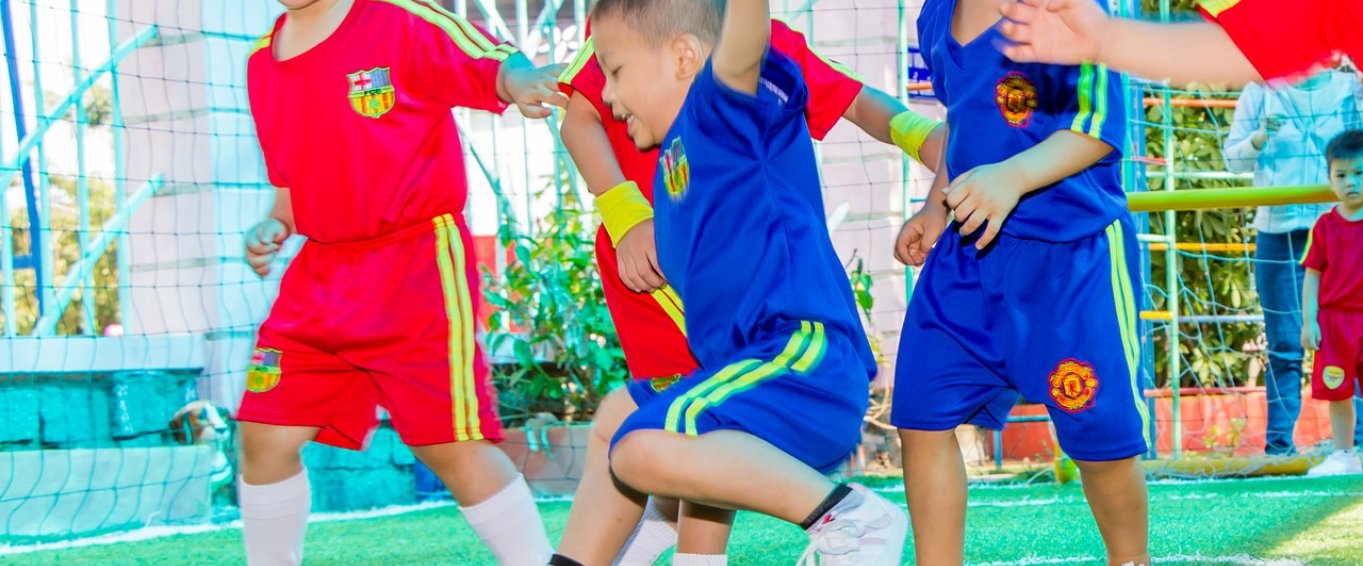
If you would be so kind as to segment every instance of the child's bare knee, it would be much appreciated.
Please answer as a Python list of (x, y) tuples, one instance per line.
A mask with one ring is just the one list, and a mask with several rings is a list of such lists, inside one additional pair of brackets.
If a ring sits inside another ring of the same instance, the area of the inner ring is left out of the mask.
[(666, 461), (665, 456), (659, 448), (659, 444), (651, 431), (633, 431), (620, 440), (612, 450), (610, 460), (611, 471), (617, 480), (640, 492), (653, 494), (652, 488), (661, 481), (660, 475), (665, 469), (659, 464)]

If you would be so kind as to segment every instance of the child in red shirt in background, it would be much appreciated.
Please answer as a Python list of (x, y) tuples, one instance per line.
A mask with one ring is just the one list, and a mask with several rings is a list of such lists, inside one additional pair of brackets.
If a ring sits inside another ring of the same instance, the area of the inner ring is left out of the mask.
[(242, 448), (240, 499), (247, 564), (274, 566), (300, 563), (311, 497), (299, 450), (309, 441), (362, 450), (384, 406), (402, 440), (447, 484), (470, 524), (502, 565), (542, 566), (552, 552), (528, 487), (508, 457), (493, 444), (503, 439), (495, 397), (477, 337), (478, 280), (463, 215), (467, 191), (461, 144), (451, 109), (457, 106), (499, 112), (514, 102), (528, 118), (548, 115), (542, 103), (564, 104), (556, 86), (557, 69), (537, 70), (516, 50), (428, 0), (280, 0), (288, 10), (253, 48), (246, 71), (250, 104), (270, 182), (277, 188), (274, 210), (247, 237), (247, 261), (259, 275), (266, 275), (283, 239), (296, 232), (309, 238), (281, 282), (280, 294), (260, 331), (239, 413)]
[(1356, 0), (1197, 0), (1203, 15), (1215, 22), (1164, 24), (1108, 17), (1094, 2), (1086, 0), (1020, 0), (999, 7), (1005, 19), (1000, 31), (1015, 44), (1004, 48), (1004, 54), (1017, 61), (1062, 64), (1096, 63), (1152, 79), (1168, 79), (1177, 84), (1204, 82), (1238, 85), (1261, 80), (1304, 77), (1310, 70), (1328, 65), (1340, 50), (1356, 62), (1363, 61), (1363, 3)]
[(1303, 289), (1303, 347), (1316, 352), (1311, 383), (1314, 398), (1328, 400), (1334, 452), (1307, 473), (1310, 477), (1363, 473), (1363, 465), (1354, 446), (1355, 413), (1353, 399), (1363, 384), (1363, 130), (1341, 133), (1326, 148), (1331, 187), (1340, 200), (1340, 204), (1320, 218), (1312, 229), (1303, 263), (1306, 273)]

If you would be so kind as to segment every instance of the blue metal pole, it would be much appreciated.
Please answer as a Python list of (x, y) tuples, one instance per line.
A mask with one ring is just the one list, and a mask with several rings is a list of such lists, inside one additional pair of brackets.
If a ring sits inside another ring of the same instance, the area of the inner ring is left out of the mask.
[[(29, 219), (30, 245), (29, 257), (35, 272), (36, 282), (35, 291), (39, 317), (45, 312), (43, 269), (41, 252), (44, 248), (37, 197), (37, 191), (33, 181), (31, 165), (26, 154), (18, 156), (25, 189), (26, 210)], [(0, 28), (3, 32), (6, 65), (9, 78), (10, 93), (14, 103), (16, 132), (19, 140), (23, 140), (27, 135), (27, 125), (24, 118), (25, 113), (23, 102), (21, 78), (19, 74), (16, 49), (14, 40), (15, 36), (9, 0), (0, 0)]]

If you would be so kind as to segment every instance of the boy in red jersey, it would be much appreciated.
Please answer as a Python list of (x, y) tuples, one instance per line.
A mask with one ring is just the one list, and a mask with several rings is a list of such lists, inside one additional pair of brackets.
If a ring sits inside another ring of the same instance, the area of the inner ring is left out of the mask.
[(1303, 292), (1303, 348), (1316, 351), (1311, 382), (1313, 398), (1329, 400), (1332, 436), (1335, 451), (1307, 473), (1310, 477), (1363, 473), (1363, 465), (1354, 445), (1355, 410), (1353, 400), (1363, 380), (1363, 132), (1354, 130), (1338, 135), (1326, 148), (1331, 187), (1341, 203), (1322, 216), (1313, 227), (1302, 263), (1306, 270)]
[[(627, 122), (617, 119), (602, 95), (606, 80), (596, 58), (590, 37), (559, 81), (571, 97), (563, 127), (563, 140), (596, 200), (603, 223), (597, 234), (596, 251), (606, 297), (632, 377), (652, 380), (658, 389), (699, 367), (688, 348), (682, 303), (658, 269), (652, 217), (653, 178), (659, 162), (657, 148), (641, 152), (629, 135)], [(626, 543), (640, 508), (612, 486), (605, 447), (628, 411), (620, 412), (622, 390), (599, 408), (588, 450), (588, 461), (556, 558), (560, 563), (607, 564), (615, 560), (622, 566), (651, 565), (664, 550), (678, 543), (672, 564), (722, 565), (733, 512), (687, 505), (683, 538), (678, 542), (676, 501), (651, 501), (633, 538)], [(847, 119), (878, 140), (897, 145), (910, 156), (934, 168), (942, 152), (946, 129), (937, 121), (915, 114), (889, 94), (866, 86), (850, 70), (811, 51), (804, 36), (777, 19), (771, 22), (771, 48), (793, 59), (802, 70), (811, 97), (804, 114), (812, 137), (822, 140), (840, 119)]]
[(540, 565), (551, 551), (528, 487), (508, 458), (492, 444), (503, 439), (495, 399), (476, 334), (478, 288), (469, 235), (462, 216), (467, 194), (461, 145), (451, 109), (457, 106), (499, 112), (514, 102), (528, 118), (548, 115), (542, 103), (564, 104), (553, 79), (556, 69), (536, 70), (520, 52), (428, 0), (281, 0), (287, 11), (255, 46), (248, 63), (248, 93), (269, 179), (277, 189), (274, 210), (247, 237), (247, 263), (264, 276), (285, 237), (297, 233), (309, 238), (282, 281), (279, 297), (261, 328), (239, 413), (243, 449), (240, 497), (247, 562), (256, 566), (300, 563), (311, 490), (299, 456), (308, 441), (362, 450), (383, 406), (406, 445), (447, 484), (470, 524), (502, 564)]
[(1152, 79), (1168, 79), (1175, 83), (1204, 82), (1240, 84), (1267, 79), (1302, 77), (1315, 67), (1327, 66), (1339, 50), (1357, 61), (1363, 61), (1363, 2), (1352, 0), (1197, 0), (1204, 15), (1215, 22), (1165, 24), (1110, 18), (1096, 4), (1082, 0), (1021, 0), (1000, 7), (1006, 20), (1000, 30), (1015, 44), (1004, 48), (1005, 55), (1020, 62), (1036, 61), (1060, 64), (1096, 63)]

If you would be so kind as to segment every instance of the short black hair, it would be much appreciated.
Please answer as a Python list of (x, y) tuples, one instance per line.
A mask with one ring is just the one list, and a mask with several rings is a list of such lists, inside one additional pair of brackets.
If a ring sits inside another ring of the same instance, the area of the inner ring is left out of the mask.
[(717, 42), (721, 31), (726, 0), (600, 0), (592, 10), (591, 19), (596, 22), (608, 17), (620, 17), (647, 41), (656, 44), (666, 41), (679, 34), (690, 33), (711, 45)]
[(1326, 155), (1327, 163), (1332, 163), (1338, 160), (1353, 159), (1363, 157), (1363, 130), (1347, 130), (1331, 140), (1326, 149)]

